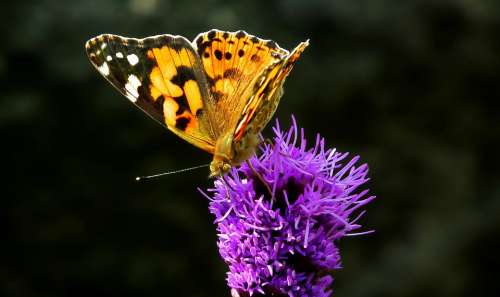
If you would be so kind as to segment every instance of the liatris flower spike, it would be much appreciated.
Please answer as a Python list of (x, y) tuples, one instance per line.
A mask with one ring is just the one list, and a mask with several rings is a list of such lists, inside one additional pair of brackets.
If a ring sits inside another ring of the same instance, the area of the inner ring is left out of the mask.
[(303, 129), (299, 130), (294, 118), (289, 131), (282, 132), (278, 122), (273, 128), (274, 134), (273, 144), (262, 144), (260, 157), (252, 157), (249, 162), (231, 170), (226, 176), (215, 181), (215, 186), (207, 191), (210, 212), (215, 215), (218, 234), (218, 246), (220, 254), (229, 267), (227, 281), (233, 296), (260, 296), (323, 297), (331, 296), (333, 279), (329, 272), (341, 268), (340, 254), (336, 244), (343, 236), (364, 234), (370, 232), (352, 233), (361, 226), (357, 222), (365, 211), (356, 211), (373, 200), (375, 196), (367, 196), (368, 190), (360, 188), (367, 181), (368, 165), (354, 165), (360, 157), (348, 158), (348, 154), (325, 148), (325, 140), (318, 135), (312, 148), (308, 148)]

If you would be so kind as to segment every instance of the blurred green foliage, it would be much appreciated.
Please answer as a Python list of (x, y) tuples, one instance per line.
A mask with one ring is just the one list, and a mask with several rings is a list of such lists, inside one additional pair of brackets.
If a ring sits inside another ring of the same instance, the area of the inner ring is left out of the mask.
[(348, 238), (340, 243), (345, 269), (335, 272), (335, 296), (492, 296), (498, 293), (500, 202), (499, 162), (500, 140), (499, 109), (500, 89), (500, 2), (494, 0), (430, 1), (366, 0), (252, 1), (166, 1), (154, 0), (78, 1), (35, 0), (5, 2), (1, 21), (0, 68), (1, 86), (0, 117), (3, 163), (1, 222), (5, 228), (0, 259), (0, 296), (229, 296), (224, 280), (225, 266), (217, 255), (215, 230), (204, 199), (195, 188), (210, 185), (206, 171), (200, 170), (137, 184), (132, 177), (210, 162), (210, 156), (182, 141), (149, 119), (118, 94), (90, 65), (84, 51), (84, 41), (102, 32), (138, 37), (166, 33), (180, 34), (190, 38), (208, 29), (239, 30), (275, 40), (287, 49), (310, 37), (311, 44), (288, 79), (285, 95), (275, 117), (287, 123), (293, 113), (312, 138), (316, 131), (325, 136), (331, 146), (360, 155), (371, 166), (372, 190), (378, 197), (361, 223), (378, 231), (370, 236)]

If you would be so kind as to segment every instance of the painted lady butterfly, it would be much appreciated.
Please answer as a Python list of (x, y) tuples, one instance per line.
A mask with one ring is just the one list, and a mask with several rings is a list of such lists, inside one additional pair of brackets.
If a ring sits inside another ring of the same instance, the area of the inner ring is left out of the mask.
[(142, 39), (126, 38), (115, 35), (104, 34), (91, 39), (86, 43), (86, 51), (91, 62), (106, 79), (132, 102), (154, 119), (176, 134), (190, 143), (212, 154), (213, 160), (210, 165), (211, 176), (223, 175), (233, 166), (237, 165), (251, 157), (259, 142), (258, 135), (272, 117), (283, 94), (282, 86), (293, 66), (308, 45), (308, 41), (301, 43), (291, 52), (281, 48), (273, 40), (264, 40), (248, 34), (244, 31), (230, 32), (212, 30), (199, 34), (192, 43), (183, 37), (165, 34)]

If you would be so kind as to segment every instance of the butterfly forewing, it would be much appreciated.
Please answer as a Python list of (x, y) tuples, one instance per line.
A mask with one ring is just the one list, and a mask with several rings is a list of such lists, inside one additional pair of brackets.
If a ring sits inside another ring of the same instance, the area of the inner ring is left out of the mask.
[(205, 103), (209, 96), (205, 74), (200, 61), (190, 42), (183, 37), (168, 35), (160, 35), (143, 39), (125, 38), (114, 35), (104, 34), (89, 40), (86, 46), (88, 56), (92, 63), (105, 78), (131, 101), (153, 118), (189, 142), (209, 152), (213, 152), (213, 148), (216, 140), (209, 119), (204, 115), (209, 107)]

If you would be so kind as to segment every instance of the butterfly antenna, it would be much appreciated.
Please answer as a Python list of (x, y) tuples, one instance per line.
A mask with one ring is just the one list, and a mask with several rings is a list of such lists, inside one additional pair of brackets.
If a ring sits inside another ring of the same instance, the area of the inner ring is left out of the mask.
[(202, 164), (204, 165), (193, 166), (195, 167), (186, 168), (178, 170), (161, 173), (153, 175), (145, 176), (140, 176), (135, 178), (136, 181), (140, 181), (146, 179), (154, 178), (166, 175), (168, 175), (180, 173), (197, 169), (210, 166), (208, 165), (210, 164)]

